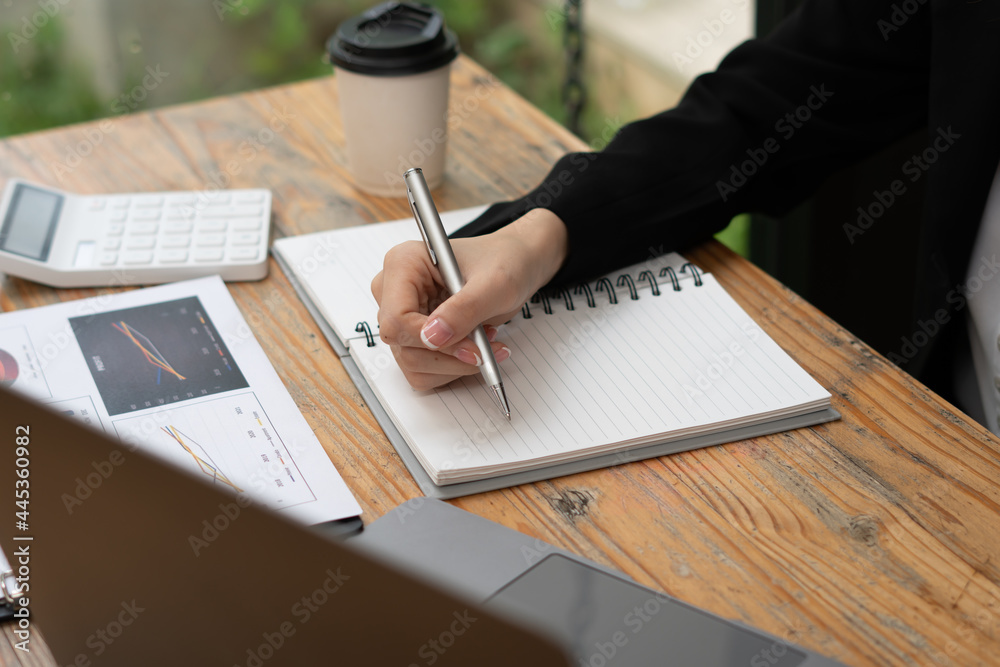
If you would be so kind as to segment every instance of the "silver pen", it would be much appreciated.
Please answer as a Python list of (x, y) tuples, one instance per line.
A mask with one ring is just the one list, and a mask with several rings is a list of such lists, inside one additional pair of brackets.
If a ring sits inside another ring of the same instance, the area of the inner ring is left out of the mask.
[[(408, 200), (433, 264), (438, 267), (448, 289), (452, 294), (456, 294), (464, 285), (464, 280), (421, 169), (413, 167), (404, 173), (404, 180), (406, 184)], [(483, 326), (479, 325), (472, 331), (471, 336), (481, 353), (482, 363), (480, 370), (488, 386), (490, 394), (509, 422), (512, 416), (500, 374), (499, 368)]]

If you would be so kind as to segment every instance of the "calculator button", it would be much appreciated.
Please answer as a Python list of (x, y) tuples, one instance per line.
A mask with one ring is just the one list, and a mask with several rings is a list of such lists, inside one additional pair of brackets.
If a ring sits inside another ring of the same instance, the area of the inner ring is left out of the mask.
[(182, 208), (176, 208), (168, 209), (166, 216), (167, 220), (189, 220), (194, 219), (195, 213), (193, 208), (180, 207)]
[(193, 253), (193, 259), (197, 262), (217, 262), (222, 260), (223, 254), (222, 249), (204, 248), (198, 248)]
[(260, 239), (260, 234), (254, 233), (245, 233), (238, 233), (231, 235), (231, 244), (236, 246), (255, 245), (259, 243)]
[(159, 226), (153, 222), (142, 222), (140, 223), (135, 223), (129, 226), (128, 230), (131, 235), (149, 235), (156, 234)]
[(195, 241), (196, 245), (204, 247), (209, 246), (221, 246), (225, 244), (226, 238), (224, 234), (201, 234), (195, 237)]
[(162, 231), (167, 234), (190, 233), (194, 224), (188, 221), (167, 221), (162, 226)]
[(260, 217), (262, 211), (262, 206), (231, 206), (227, 207), (216, 207), (208, 208), (200, 213), (200, 217), (205, 219), (214, 218)]
[(136, 199), (134, 203), (134, 208), (157, 208), (162, 207), (164, 201), (164, 197), (142, 197)]
[(117, 209), (127, 209), (130, 204), (130, 199), (126, 197), (124, 198), (116, 198), (112, 199), (111, 204), (112, 208)]
[(177, 196), (172, 196), (167, 199), (167, 205), (192, 205), (196, 202), (195, 196), (191, 195), (175, 195)]
[(149, 236), (144, 237), (132, 237), (127, 239), (125, 243), (125, 248), (131, 250), (141, 250), (152, 249), (155, 245), (156, 241), (155, 237)]
[(92, 211), (100, 211), (105, 209), (106, 205), (106, 200), (99, 198), (90, 199), (88, 206), (88, 209)]
[(190, 237), (185, 235), (173, 235), (171, 236), (167, 236), (161, 239), (159, 245), (164, 248), (187, 248), (190, 244)]
[(225, 231), (227, 224), (225, 220), (206, 220), (198, 222), (198, 232), (220, 232)]
[(123, 264), (137, 265), (140, 264), (148, 264), (152, 262), (153, 254), (151, 251), (134, 251), (130, 252), (126, 252), (122, 257)]
[(115, 222), (122, 222), (126, 221), (127, 217), (127, 212), (123, 210), (112, 212), (108, 219)]
[(106, 231), (106, 235), (111, 236), (119, 236), (123, 234), (124, 230), (124, 224), (120, 223), (112, 223), (107, 226)]
[(162, 214), (160, 210), (142, 210), (133, 212), (130, 220), (137, 221), (156, 221), (160, 219)]
[(228, 206), (231, 200), (229, 194), (227, 194), (216, 192), (217, 193), (207, 195), (205, 202), (205, 206)]
[(228, 251), (228, 259), (232, 261), (245, 261), (256, 260), (260, 254), (257, 248), (233, 248)]
[(113, 250), (119, 250), (121, 246), (121, 238), (106, 238), (102, 243), (102, 249), (110, 251)]
[(187, 261), (188, 252), (184, 250), (162, 250), (157, 255), (157, 261), (164, 263), (178, 263)]
[(234, 221), (230, 226), (231, 230), (237, 232), (242, 232), (257, 231), (261, 229), (262, 225), (262, 220), (251, 220), (242, 220)]
[(264, 193), (260, 192), (247, 192), (245, 193), (239, 193), (234, 196), (234, 202), (238, 204), (247, 203), (259, 203), (264, 201)]
[(99, 255), (98, 260), (99, 264), (104, 266), (108, 266), (113, 265), (117, 262), (118, 256), (118, 252), (104, 252)]

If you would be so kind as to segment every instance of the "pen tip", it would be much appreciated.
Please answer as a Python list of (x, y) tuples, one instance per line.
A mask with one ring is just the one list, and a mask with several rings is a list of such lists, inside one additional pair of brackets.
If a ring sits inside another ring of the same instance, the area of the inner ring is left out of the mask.
[(491, 386), (493, 399), (500, 410), (505, 416), (508, 421), (511, 421), (511, 412), (508, 400), (502, 383)]

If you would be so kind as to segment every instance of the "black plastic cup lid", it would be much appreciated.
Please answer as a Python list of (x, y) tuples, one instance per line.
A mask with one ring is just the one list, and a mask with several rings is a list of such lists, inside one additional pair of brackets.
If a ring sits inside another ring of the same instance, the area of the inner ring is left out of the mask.
[(340, 24), (335, 33), (327, 42), (327, 51), (332, 64), (345, 70), (362, 74), (392, 76), (420, 73), (442, 67), (455, 59), (460, 51), (455, 33), (446, 28), (442, 14), (435, 8), (408, 2), (386, 2)]

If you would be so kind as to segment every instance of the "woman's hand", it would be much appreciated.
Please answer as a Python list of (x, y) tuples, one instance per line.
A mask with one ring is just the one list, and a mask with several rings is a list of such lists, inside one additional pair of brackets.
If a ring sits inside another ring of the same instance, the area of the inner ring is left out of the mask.
[(380, 338), (389, 345), (408, 382), (416, 389), (425, 390), (445, 384), (459, 377), (479, 373), (480, 351), (468, 336), (477, 325), (485, 324), (498, 363), (509, 357), (510, 349), (495, 340), (496, 326), (511, 319), (532, 294), (551, 280), (564, 261), (567, 251), (567, 233), (565, 225), (555, 214), (545, 209), (535, 209), (509, 225), (489, 235), (450, 241), (466, 284), (458, 294), (450, 296), (437, 269), (431, 262), (425, 244), (415, 241), (395, 246), (386, 254), (383, 270), (372, 281), (372, 292), (380, 307), (378, 317)]

